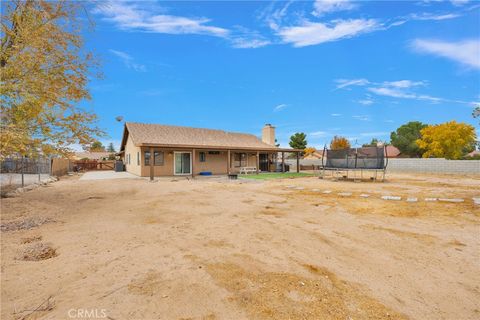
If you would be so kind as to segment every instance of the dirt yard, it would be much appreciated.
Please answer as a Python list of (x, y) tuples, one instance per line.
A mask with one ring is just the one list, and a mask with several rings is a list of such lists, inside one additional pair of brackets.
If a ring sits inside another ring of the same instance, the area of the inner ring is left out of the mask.
[[(97, 318), (118, 319), (441, 319), (480, 319), (480, 206), (474, 204), (471, 197), (480, 197), (480, 178), (416, 175), (389, 175), (386, 183), (358, 183), (304, 178), (266, 181), (182, 180), (165, 179), (153, 183), (139, 179), (83, 181), (73, 176), (12, 198), (1, 199), (1, 319), (55, 319), (86, 318), (94, 312)], [(467, 199), (463, 203), (425, 202), (426, 197)], [(401, 201), (381, 200), (380, 195), (403, 196)], [(406, 197), (418, 197), (420, 202), (406, 203)], [(337, 195), (347, 191), (353, 195)], [(359, 194), (370, 194), (368, 199)]]

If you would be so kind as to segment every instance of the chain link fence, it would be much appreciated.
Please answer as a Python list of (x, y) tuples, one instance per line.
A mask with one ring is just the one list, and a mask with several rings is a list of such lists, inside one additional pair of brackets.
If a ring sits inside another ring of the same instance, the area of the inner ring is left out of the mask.
[(0, 161), (0, 185), (3, 190), (27, 186), (36, 183), (38, 183), (49, 178), (51, 174), (51, 158), (37, 158), (15, 157), (9, 157), (11, 158), (6, 158)]

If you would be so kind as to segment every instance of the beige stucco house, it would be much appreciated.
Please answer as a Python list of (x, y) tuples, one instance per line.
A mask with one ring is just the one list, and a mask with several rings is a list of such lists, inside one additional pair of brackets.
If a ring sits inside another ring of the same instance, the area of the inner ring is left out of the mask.
[(120, 151), (120, 155), (125, 164), (126, 171), (139, 176), (148, 176), (152, 177), (182, 175), (192, 176), (206, 173), (210, 173), (215, 175), (237, 173), (246, 168), (257, 173), (274, 171), (279, 167), (284, 170), (284, 152), (292, 152), (298, 154), (303, 150), (289, 149), (283, 149), (275, 146), (275, 128), (269, 124), (263, 126), (261, 139), (251, 134), (228, 132), (220, 130), (164, 125), (127, 122), (125, 126)]

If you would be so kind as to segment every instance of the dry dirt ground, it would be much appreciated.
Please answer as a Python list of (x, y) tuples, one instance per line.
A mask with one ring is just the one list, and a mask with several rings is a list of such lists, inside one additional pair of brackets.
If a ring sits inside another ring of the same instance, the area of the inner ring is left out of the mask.
[[(152, 183), (142, 180), (81, 181), (73, 177), (1, 201), (1, 310), (1, 319), (68, 319), (94, 311), (98, 318), (119, 319), (474, 319), (480, 319), (480, 209), (470, 198), (480, 196), (480, 177), (389, 175), (386, 183), (332, 181), (308, 178), (261, 181), (180, 180), (166, 179)], [(378, 198), (384, 194), (419, 197), (459, 197), (467, 199), (464, 203), (386, 201)], [(338, 192), (353, 192), (351, 197), (338, 196)], [(290, 185), (303, 186), (302, 191), (286, 187)], [(313, 190), (333, 190), (330, 195)], [(358, 197), (363, 193), (371, 194), (370, 198)]]

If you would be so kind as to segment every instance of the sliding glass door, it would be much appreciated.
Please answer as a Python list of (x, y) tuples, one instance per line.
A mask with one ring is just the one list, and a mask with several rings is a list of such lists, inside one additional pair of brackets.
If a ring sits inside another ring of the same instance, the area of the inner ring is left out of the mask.
[(174, 174), (177, 175), (187, 175), (191, 174), (191, 153), (189, 152), (175, 152), (174, 155), (175, 159), (174, 160)]

